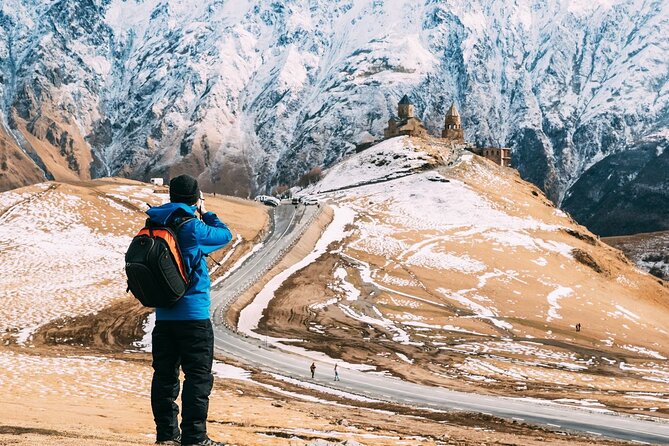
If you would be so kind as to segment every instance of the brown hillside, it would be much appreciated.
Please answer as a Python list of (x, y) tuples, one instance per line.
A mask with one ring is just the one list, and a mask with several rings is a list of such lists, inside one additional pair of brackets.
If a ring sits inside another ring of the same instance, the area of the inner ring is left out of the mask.
[[(106, 258), (119, 259), (131, 235), (142, 225), (144, 203), (159, 204), (166, 190), (138, 182), (109, 178), (83, 183), (43, 183), (0, 194), (0, 266), (4, 304), (0, 310), (1, 331), (0, 354), (0, 384), (4, 390), (0, 410), (0, 444), (27, 445), (150, 445), (154, 441), (149, 396), (151, 370), (150, 356), (133, 345), (143, 333), (144, 310), (124, 295), (119, 270), (107, 267)], [(436, 412), (377, 403), (371, 404), (332, 395), (326, 396), (313, 390), (277, 380), (268, 375), (249, 372), (219, 363), (210, 406), (209, 431), (212, 437), (240, 446), (284, 446), (343, 443), (380, 446), (402, 444), (478, 446), (482, 444), (566, 445), (616, 444), (620, 443), (539, 429), (517, 422), (503, 421), (484, 415)], [(207, 204), (242, 237), (226, 266), (252, 248), (267, 224), (266, 209), (256, 203), (225, 197), (207, 196)], [(215, 256), (221, 261), (230, 251), (222, 251)], [(296, 248), (304, 254), (312, 248), (300, 245)], [(318, 227), (306, 243), (317, 240)], [(234, 357), (225, 360), (234, 364)]]
[(3, 126), (0, 124), (0, 192), (23, 186), (29, 184), (33, 184), (44, 180), (44, 174), (35, 164), (18, 146), (12, 137), (8, 135)]
[[(401, 153), (415, 152), (429, 164), (429, 153), (415, 140), (398, 138), (381, 144), (335, 167), (315, 190), (341, 190), (327, 195), (337, 207), (350, 209), (356, 214), (343, 244), (288, 279), (272, 301), (260, 324), (261, 332), (277, 338), (295, 338), (301, 346), (350, 363), (371, 365), (405, 379), (499, 394), (549, 398), (631, 412), (668, 415), (669, 387), (668, 345), (669, 289), (665, 283), (637, 269), (621, 252), (605, 244), (557, 208), (534, 186), (520, 179), (516, 172), (467, 153), (457, 165), (354, 188), (342, 189), (342, 175), (354, 182), (379, 176), (397, 158), (404, 169)], [(380, 157), (389, 152), (388, 163)], [(650, 392), (657, 400), (643, 397)]]

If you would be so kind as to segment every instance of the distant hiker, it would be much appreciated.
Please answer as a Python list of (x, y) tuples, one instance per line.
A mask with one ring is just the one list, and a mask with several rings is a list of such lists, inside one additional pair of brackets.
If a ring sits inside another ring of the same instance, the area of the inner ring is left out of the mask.
[(335, 364), (334, 369), (334, 381), (340, 381), (338, 370), (338, 364)]
[(575, 327), (577, 332), (580, 332), (581, 330), (581, 324), (579, 323), (577, 323)]
[[(224, 446), (208, 438), (206, 430), (209, 398), (213, 384), (212, 366), (213, 360), (214, 337), (210, 314), (210, 282), (205, 255), (224, 247), (232, 238), (230, 230), (214, 213), (206, 211), (197, 180), (189, 175), (182, 175), (170, 180), (170, 202), (161, 206), (150, 208), (147, 212), (150, 220), (162, 225), (168, 224), (175, 219), (191, 217), (178, 231), (177, 239), (186, 269), (191, 275), (187, 291), (171, 308), (156, 308), (156, 321), (152, 336), (153, 376), (151, 388), (151, 402), (156, 428), (156, 444), (171, 445), (197, 445)], [(175, 402), (180, 390), (179, 372), (180, 366), (185, 376), (182, 393), (182, 421), (179, 429), (177, 416), (180, 409)], [(197, 211), (201, 219), (194, 218)]]
[(314, 362), (313, 361), (310, 367), (311, 375), (312, 380), (315, 376), (315, 374), (316, 366)]

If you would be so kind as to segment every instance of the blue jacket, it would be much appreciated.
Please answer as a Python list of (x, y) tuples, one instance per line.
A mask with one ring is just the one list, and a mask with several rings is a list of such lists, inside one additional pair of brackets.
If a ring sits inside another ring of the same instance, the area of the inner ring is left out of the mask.
[[(204, 320), (210, 318), (210, 280), (205, 255), (224, 247), (232, 238), (232, 234), (226, 225), (212, 212), (208, 212), (202, 215), (202, 220), (195, 218), (185, 223), (180, 229), (177, 238), (184, 262), (187, 274), (192, 274), (190, 285), (184, 296), (171, 308), (156, 308), (156, 320)], [(157, 224), (165, 225), (177, 218), (189, 215), (195, 216), (196, 207), (187, 204), (170, 202), (161, 206), (150, 208), (147, 212), (150, 219)]]

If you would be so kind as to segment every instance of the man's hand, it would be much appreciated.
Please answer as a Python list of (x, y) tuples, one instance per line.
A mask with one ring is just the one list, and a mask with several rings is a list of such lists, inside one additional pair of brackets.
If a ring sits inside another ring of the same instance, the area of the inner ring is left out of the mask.
[(200, 191), (200, 198), (198, 202), (197, 209), (197, 210), (200, 215), (201, 216), (207, 212), (204, 201), (205, 201), (203, 194)]

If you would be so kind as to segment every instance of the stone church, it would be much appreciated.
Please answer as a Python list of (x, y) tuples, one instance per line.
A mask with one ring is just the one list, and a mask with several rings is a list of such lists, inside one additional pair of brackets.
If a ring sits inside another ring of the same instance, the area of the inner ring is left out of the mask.
[[(445, 116), (444, 127), (441, 134), (441, 138), (456, 144), (460, 144), (465, 145), (467, 150), (491, 160), (501, 166), (510, 167), (511, 163), (511, 156), (510, 149), (499, 147), (475, 147), (474, 145), (466, 143), (464, 137), (464, 129), (462, 128), (460, 115), (454, 103), (452, 103)], [(427, 130), (422, 121), (414, 115), (414, 106), (405, 94), (398, 104), (398, 117), (393, 117), (388, 120), (388, 127), (384, 129), (384, 139), (400, 136), (408, 136), (425, 138), (429, 137)]]
[(414, 116), (414, 106), (405, 94), (398, 104), (398, 117), (392, 117), (388, 122), (388, 126), (384, 131), (384, 139), (400, 136), (408, 136), (427, 137), (428, 133), (422, 121), (418, 118)]
[[(415, 136), (423, 138), (428, 136), (427, 130), (421, 120), (414, 115), (413, 105), (406, 94), (397, 105), (397, 117), (393, 117), (388, 120), (388, 126), (383, 131), (383, 135), (384, 139), (393, 138), (397, 136)], [(446, 118), (444, 121), (444, 129), (441, 133), (441, 137), (457, 143), (465, 144), (465, 135), (457, 108), (455, 108), (455, 103), (452, 103), (446, 114)]]

